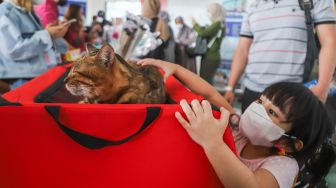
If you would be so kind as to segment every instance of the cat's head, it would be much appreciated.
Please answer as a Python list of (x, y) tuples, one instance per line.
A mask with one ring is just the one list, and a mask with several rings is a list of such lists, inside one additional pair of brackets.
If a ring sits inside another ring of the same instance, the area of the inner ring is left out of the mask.
[[(113, 48), (109, 45), (105, 45), (99, 50), (92, 46), (93, 45), (87, 44), (87, 55), (84, 56), (76, 61), (73, 66), (68, 75), (65, 79), (65, 85), (68, 91), (72, 94), (81, 98), (88, 100), (92, 103), (109, 100), (114, 97), (112, 93), (117, 93), (113, 90), (118, 90), (121, 86), (118, 85), (123, 85), (122, 77), (125, 77), (125, 73), (121, 70), (119, 61), (115, 53)], [(115, 81), (120, 80), (122, 81)]]

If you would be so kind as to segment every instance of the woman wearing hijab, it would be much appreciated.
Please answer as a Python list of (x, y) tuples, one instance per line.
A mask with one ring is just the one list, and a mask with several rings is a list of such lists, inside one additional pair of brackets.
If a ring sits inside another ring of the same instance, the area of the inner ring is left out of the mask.
[(200, 76), (204, 79), (211, 84), (217, 68), (220, 63), (220, 49), (222, 40), (225, 35), (225, 9), (219, 3), (213, 3), (208, 6), (207, 12), (212, 23), (211, 25), (206, 27), (201, 27), (193, 18), (192, 20), (194, 29), (200, 37), (206, 38), (208, 43), (208, 50), (206, 54), (202, 58), (201, 66), (200, 71)]
[(150, 52), (148, 52), (150, 53), (144, 57), (146, 58), (152, 58), (164, 60), (164, 46), (168, 41), (170, 37), (170, 33), (169, 28), (165, 21), (164, 20), (159, 18), (158, 15), (160, 11), (160, 0), (144, 0), (143, 4), (142, 5), (142, 16), (143, 16), (151, 20), (150, 29), (151, 32), (159, 32), (160, 34), (159, 36), (163, 43), (163, 44), (156, 49)]

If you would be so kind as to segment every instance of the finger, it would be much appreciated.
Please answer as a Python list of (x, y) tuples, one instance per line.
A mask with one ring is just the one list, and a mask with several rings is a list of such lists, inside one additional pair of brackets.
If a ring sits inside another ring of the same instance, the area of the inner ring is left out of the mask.
[(212, 109), (211, 105), (207, 100), (203, 100), (202, 103), (201, 103), (205, 114), (208, 115), (212, 115)]
[(221, 114), (220, 118), (219, 122), (220, 120), (221, 125), (227, 126), (227, 125), (229, 121), (230, 112), (223, 107), (221, 107), (220, 110)]
[(204, 112), (202, 107), (198, 100), (197, 101), (196, 99), (192, 101), (191, 104), (193, 110), (196, 116), (196, 117), (200, 117), (203, 116)]
[(180, 105), (181, 106), (183, 110), (186, 115), (186, 116), (189, 121), (189, 122), (194, 121), (196, 117), (193, 111), (189, 105), (186, 100), (182, 99), (184, 100), (181, 100)]
[(141, 65), (145, 63), (147, 59), (143, 59), (141, 60), (140, 60), (136, 63), (139, 65)]
[(182, 116), (180, 112), (175, 112), (175, 116), (179, 123), (187, 130), (191, 129), (190, 128), (190, 125)]
[(149, 58), (141, 60), (137, 63), (144, 66), (145, 65), (152, 65), (153, 64), (153, 60), (151, 59), (147, 59)]

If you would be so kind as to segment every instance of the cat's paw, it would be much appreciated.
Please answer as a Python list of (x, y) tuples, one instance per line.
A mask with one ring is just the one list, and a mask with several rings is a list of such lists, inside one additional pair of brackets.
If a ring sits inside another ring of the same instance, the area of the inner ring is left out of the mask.
[(87, 104), (89, 103), (85, 100), (82, 100), (77, 103), (79, 104)]

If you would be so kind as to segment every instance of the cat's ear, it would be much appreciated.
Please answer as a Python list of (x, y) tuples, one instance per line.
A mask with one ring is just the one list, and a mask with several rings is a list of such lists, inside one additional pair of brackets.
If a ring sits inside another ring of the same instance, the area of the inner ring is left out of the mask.
[(98, 53), (99, 49), (95, 48), (92, 44), (88, 43), (86, 45), (86, 50), (89, 55), (90, 56), (94, 56)]
[(111, 46), (107, 44), (108, 45), (104, 45), (99, 51), (96, 57), (98, 59), (103, 63), (104, 63), (105, 66), (108, 66), (113, 63), (114, 57), (115, 59), (115, 54), (114, 50)]

